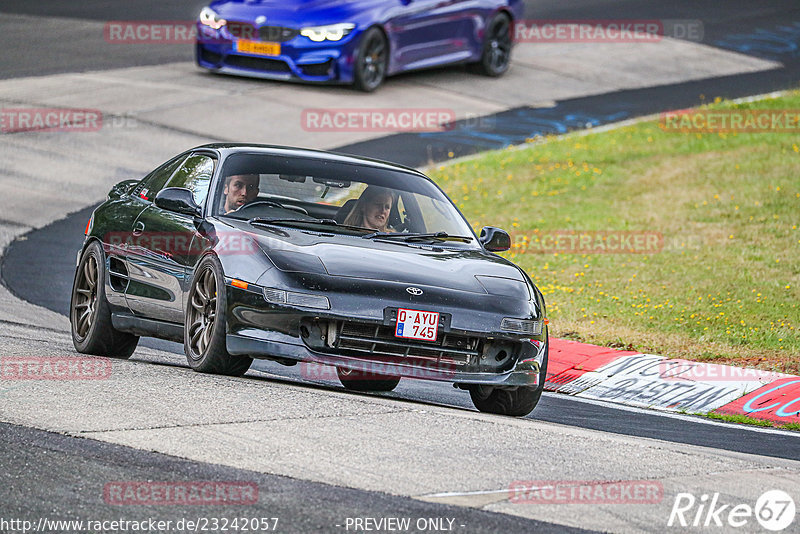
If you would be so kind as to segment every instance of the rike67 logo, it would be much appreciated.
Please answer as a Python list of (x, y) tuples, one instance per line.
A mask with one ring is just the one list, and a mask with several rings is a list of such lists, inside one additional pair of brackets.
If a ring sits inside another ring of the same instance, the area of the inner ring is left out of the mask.
[(764, 529), (775, 532), (783, 531), (793, 523), (796, 512), (795, 502), (789, 494), (781, 490), (769, 490), (758, 498), (754, 507), (745, 503), (735, 504), (722, 504), (719, 493), (715, 493), (711, 496), (704, 494), (697, 499), (692, 493), (677, 493), (667, 524), (670, 527), (681, 527), (693, 529), (706, 529), (721, 528), (727, 530), (745, 527), (749, 532), (754, 530), (753, 518)]

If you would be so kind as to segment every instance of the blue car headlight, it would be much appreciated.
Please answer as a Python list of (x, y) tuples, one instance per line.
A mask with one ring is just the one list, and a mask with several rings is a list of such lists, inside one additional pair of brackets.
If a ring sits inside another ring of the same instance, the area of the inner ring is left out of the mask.
[(350, 23), (340, 23), (326, 26), (308, 27), (302, 28), (300, 34), (314, 42), (333, 41), (339, 41), (349, 34), (355, 27), (355, 25)]
[(208, 26), (216, 30), (220, 29), (227, 24), (227, 21), (219, 16), (216, 12), (209, 7), (204, 7), (201, 11), (199, 17), (201, 24)]

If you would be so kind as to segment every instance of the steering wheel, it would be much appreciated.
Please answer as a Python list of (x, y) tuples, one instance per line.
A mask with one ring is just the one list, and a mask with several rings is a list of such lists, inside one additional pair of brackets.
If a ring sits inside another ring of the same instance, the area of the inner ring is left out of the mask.
[(236, 212), (241, 211), (246, 208), (260, 205), (272, 207), (276, 207), (281, 209), (297, 211), (298, 212), (305, 215), (308, 215), (308, 212), (304, 209), (299, 207), (293, 206), (285, 206), (278, 202), (271, 200), (258, 200), (241, 206), (235, 210)]

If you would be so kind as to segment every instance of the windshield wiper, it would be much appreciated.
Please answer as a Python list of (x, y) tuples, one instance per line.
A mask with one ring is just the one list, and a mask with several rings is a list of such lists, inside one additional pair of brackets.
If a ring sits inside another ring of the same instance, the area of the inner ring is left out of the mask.
[(376, 238), (385, 239), (398, 239), (407, 242), (445, 241), (459, 241), (467, 243), (471, 242), (474, 238), (467, 236), (450, 235), (445, 232), (427, 233), (403, 233), (381, 232), (374, 232), (363, 236), (364, 239), (372, 239)]

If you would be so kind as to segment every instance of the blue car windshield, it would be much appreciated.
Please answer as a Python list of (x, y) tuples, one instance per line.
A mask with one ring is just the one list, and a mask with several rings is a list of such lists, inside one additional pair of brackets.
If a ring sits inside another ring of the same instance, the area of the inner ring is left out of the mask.
[(262, 154), (234, 154), (224, 160), (214, 202), (215, 215), (245, 220), (281, 220), (304, 221), (325, 220), (336, 231), (335, 226), (381, 233), (441, 234), (474, 238), (460, 242), (477, 246), (472, 229), (448, 198), (431, 181), (409, 172), (383, 167), (317, 158), (288, 157)]

